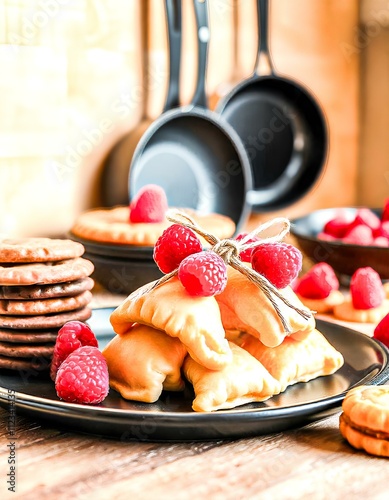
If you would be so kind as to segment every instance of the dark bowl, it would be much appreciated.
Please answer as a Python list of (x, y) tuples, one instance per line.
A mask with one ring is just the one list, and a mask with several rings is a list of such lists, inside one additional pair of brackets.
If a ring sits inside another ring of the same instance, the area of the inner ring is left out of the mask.
[(141, 286), (145, 284), (160, 278), (163, 275), (152, 258), (148, 260), (115, 258), (87, 252), (83, 256), (93, 262), (95, 269), (91, 277), (112, 293), (125, 294), (129, 294)]
[[(348, 244), (338, 241), (330, 241), (318, 239), (317, 235), (322, 232), (326, 222), (333, 218), (341, 211), (345, 213), (352, 221), (359, 207), (353, 207), (351, 208), (334, 208), (318, 210), (305, 216), (291, 220), (291, 234), (295, 237), (300, 248), (306, 256), (315, 262), (328, 262), (338, 274), (343, 275), (351, 276), (358, 268), (370, 266), (378, 272), (382, 279), (389, 279), (389, 248), (385, 247)], [(382, 211), (373, 208), (373, 212), (380, 216)]]
[(153, 261), (153, 252), (154, 246), (139, 246), (122, 244), (104, 243), (85, 239), (75, 235), (71, 231), (68, 235), (69, 238), (80, 243), (84, 246), (87, 253), (108, 257), (123, 259)]
[(85, 239), (79, 237), (70, 232), (67, 236), (71, 239), (80, 243), (85, 247), (85, 254), (82, 256), (91, 261), (95, 267), (92, 278), (112, 293), (125, 294), (129, 294), (141, 286), (145, 284), (160, 278), (163, 275), (156, 264), (153, 258), (153, 246), (141, 246), (107, 243), (103, 243)]

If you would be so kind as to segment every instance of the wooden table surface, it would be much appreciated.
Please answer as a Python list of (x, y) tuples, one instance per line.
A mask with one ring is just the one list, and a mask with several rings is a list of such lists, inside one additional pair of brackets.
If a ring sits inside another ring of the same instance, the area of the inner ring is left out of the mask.
[[(205, 499), (341, 499), (345, 498), (388, 499), (389, 460), (373, 457), (349, 447), (340, 434), (338, 422), (340, 412), (327, 418), (304, 427), (280, 433), (236, 440), (178, 443), (150, 443), (108, 439), (59, 430), (53, 425), (45, 424), (16, 414), (15, 438), (16, 448), (16, 493), (9, 492), (6, 475), (9, 471), (7, 446), (10, 441), (7, 430), (9, 414), (7, 410), (0, 408), (0, 439), (1, 443), (0, 462), (0, 498), (45, 499), (89, 498), (98, 499), (185, 499), (201, 497)], [(97, 305), (108, 304), (104, 298), (95, 297)]]

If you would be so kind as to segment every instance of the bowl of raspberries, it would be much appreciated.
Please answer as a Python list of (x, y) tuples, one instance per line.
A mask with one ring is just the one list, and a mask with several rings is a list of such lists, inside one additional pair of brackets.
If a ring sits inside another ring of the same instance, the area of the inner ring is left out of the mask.
[(359, 268), (368, 266), (372, 268), (380, 275), (381, 279), (389, 279), (389, 198), (384, 203), (383, 208), (351, 207), (332, 208), (317, 210), (309, 214), (291, 221), (291, 233), (295, 238), (299, 247), (307, 257), (315, 263), (320, 262), (325, 262), (332, 266), (335, 271), (341, 275), (350, 276)]

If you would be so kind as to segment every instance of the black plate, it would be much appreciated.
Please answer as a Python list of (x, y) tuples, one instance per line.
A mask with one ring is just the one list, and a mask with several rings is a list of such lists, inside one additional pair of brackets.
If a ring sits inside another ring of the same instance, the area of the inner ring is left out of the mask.
[[(316, 236), (323, 231), (325, 223), (332, 219), (341, 211), (351, 220), (355, 217), (358, 207), (350, 207), (348, 208), (334, 208), (318, 210), (305, 216), (291, 220), (291, 233), (296, 239), (301, 250), (310, 258), (315, 262), (327, 262), (339, 274), (350, 276), (359, 268), (369, 266), (376, 270), (382, 279), (389, 279), (389, 248), (370, 245), (369, 246), (344, 243), (339, 240), (329, 241), (320, 239)], [(376, 215), (381, 216), (381, 210), (375, 209), (371, 209)]]
[[(277, 432), (309, 423), (339, 411), (345, 392), (352, 387), (363, 384), (383, 384), (389, 379), (389, 370), (388, 366), (389, 352), (382, 344), (362, 334), (332, 323), (317, 321), (318, 327), (328, 339), (345, 357), (345, 364), (336, 374), (290, 387), (282, 394), (274, 397), (263, 403), (252, 403), (230, 410), (224, 410), (211, 413), (196, 413), (191, 410), (192, 390), (188, 387), (184, 393), (165, 393), (155, 404), (137, 403), (124, 400), (113, 390), (100, 406), (88, 406), (66, 403), (57, 399), (53, 383), (46, 377), (0, 370), (0, 404), (6, 408), (9, 403), (8, 388), (16, 392), (15, 409), (17, 413), (48, 421), (50, 425), (68, 428), (72, 430), (118, 438), (122, 440), (161, 441), (185, 441), (248, 437), (256, 435)], [(108, 319), (112, 309), (95, 309), (89, 323), (99, 339), (100, 348), (113, 336)]]

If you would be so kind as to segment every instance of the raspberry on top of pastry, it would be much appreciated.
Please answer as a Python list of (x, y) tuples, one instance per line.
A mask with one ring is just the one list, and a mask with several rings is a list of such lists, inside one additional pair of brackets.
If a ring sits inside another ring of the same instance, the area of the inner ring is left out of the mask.
[[(165, 193), (161, 187), (154, 185), (147, 185), (138, 192), (129, 206), (121, 206), (89, 210), (79, 216), (71, 230), (74, 235), (81, 238), (101, 243), (144, 246), (153, 246), (166, 228), (172, 224), (165, 217), (168, 207)], [(221, 239), (231, 237), (235, 231), (235, 224), (232, 219), (224, 215), (214, 213), (206, 214), (200, 213), (188, 208), (183, 209), (200, 225), (207, 231)]]
[(358, 268), (351, 278), (350, 287), (350, 298), (334, 308), (334, 314), (336, 318), (347, 321), (366, 323), (378, 323), (389, 311), (389, 300), (385, 298), (385, 292), (380, 277), (377, 272), (370, 267)]
[(297, 282), (294, 287), (295, 292), (303, 304), (310, 309), (320, 313), (332, 312), (334, 307), (339, 304), (343, 303), (344, 299), (343, 295), (339, 290), (339, 282), (333, 269), (329, 264), (322, 262), (315, 265), (301, 278)]

